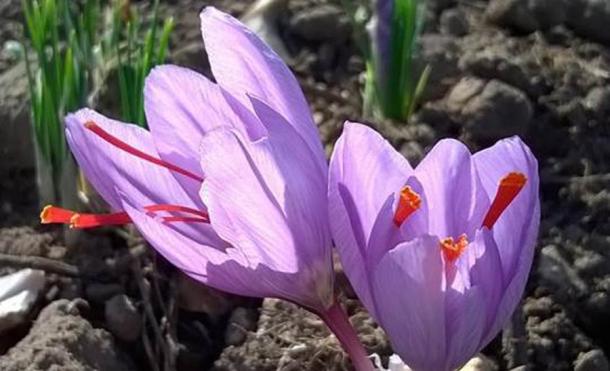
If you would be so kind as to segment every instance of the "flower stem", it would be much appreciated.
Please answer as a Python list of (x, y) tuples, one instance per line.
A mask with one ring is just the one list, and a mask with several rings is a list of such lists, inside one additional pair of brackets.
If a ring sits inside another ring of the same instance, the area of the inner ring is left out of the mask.
[(349, 355), (356, 371), (374, 371), (373, 365), (359, 339), (354, 329), (351, 324), (347, 315), (338, 302), (335, 302), (329, 309), (319, 314), (325, 323), (338, 339), (345, 350)]

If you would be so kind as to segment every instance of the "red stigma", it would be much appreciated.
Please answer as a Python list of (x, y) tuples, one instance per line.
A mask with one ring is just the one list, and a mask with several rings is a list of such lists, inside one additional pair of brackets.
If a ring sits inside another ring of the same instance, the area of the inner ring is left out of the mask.
[(99, 214), (81, 214), (77, 213), (71, 218), (70, 223), (70, 227), (80, 229), (92, 228), (105, 226), (120, 225), (130, 224), (132, 221), (128, 214), (125, 212), (117, 212), (119, 213)]
[(160, 211), (175, 212), (182, 212), (192, 214), (205, 219), (209, 219), (209, 215), (205, 212), (184, 206), (168, 204), (160, 204), (156, 205), (146, 206), (144, 209), (150, 214), (155, 215), (155, 213)]
[(49, 205), (44, 208), (40, 215), (42, 225), (55, 223), (60, 224), (69, 224), (71, 228), (76, 228), (80, 229), (98, 227), (106, 225), (122, 225), (131, 223), (131, 220), (125, 212), (106, 214), (82, 214), (69, 210)]
[(46, 205), (43, 209), (40, 214), (41, 223), (44, 224), (60, 223), (65, 224), (69, 223), (71, 219), (76, 213), (70, 210), (65, 209), (57, 207), (50, 205)]
[(511, 172), (501, 179), (496, 195), (483, 221), (482, 226), (491, 229), (501, 215), (516, 197), (523, 188), (527, 180), (526, 176), (522, 173), (516, 172)]
[(209, 223), (209, 219), (205, 218), (191, 217), (179, 217), (173, 216), (171, 217), (163, 217), (162, 221), (165, 223), (179, 222), (194, 223)]
[(405, 220), (421, 206), (421, 197), (414, 191), (408, 186), (404, 186), (401, 191), (398, 206), (395, 213), (394, 218), (394, 224), (399, 228)]
[[(130, 224), (132, 220), (126, 212), (99, 214), (78, 213), (73, 211), (52, 206), (46, 206), (41, 213), (41, 223), (46, 224), (54, 223), (65, 224), (69, 224), (71, 228), (81, 229)], [(158, 204), (144, 207), (149, 216), (156, 216), (156, 213), (161, 211), (172, 212), (181, 212), (190, 214), (195, 216), (165, 216), (160, 219), (165, 223), (183, 222), (188, 223), (209, 223), (209, 215), (205, 212), (184, 206), (167, 204)]]
[(193, 173), (178, 166), (162, 160), (139, 150), (107, 132), (93, 121), (87, 121), (83, 126), (107, 142), (120, 149), (132, 155), (152, 163), (168, 169), (171, 171), (184, 175), (199, 182), (203, 182), (203, 178)]

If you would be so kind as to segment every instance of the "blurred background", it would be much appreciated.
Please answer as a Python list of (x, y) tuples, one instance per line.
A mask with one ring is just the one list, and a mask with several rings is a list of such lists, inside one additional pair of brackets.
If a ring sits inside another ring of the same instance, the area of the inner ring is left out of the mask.
[[(40, 208), (50, 203), (98, 213), (106, 208), (75, 166), (63, 139), (63, 116), (85, 105), (117, 119), (146, 127), (141, 91), (145, 76), (155, 65), (172, 62), (212, 77), (200, 33), (199, 11), (210, 4), (237, 17), (253, 29), (288, 63), (300, 81), (328, 154), (346, 119), (374, 126), (415, 165), (436, 141), (445, 137), (460, 138), (475, 152), (506, 136), (520, 135), (538, 156), (541, 175), (542, 225), (535, 261), (524, 300), (508, 326), (469, 367), (474, 370), (609, 370), (610, 343), (610, 0), (426, 0), (422, 5), (412, 64), (413, 81), (423, 73), (426, 79), (409, 115), (399, 118), (368, 113), (365, 89), (367, 56), (361, 40), (372, 8), (366, 0), (186, 0), (144, 1), (0, 0), (0, 277), (0, 340), (0, 370), (339, 370), (350, 369), (345, 355), (318, 318), (278, 299), (255, 300), (224, 294), (191, 281), (149, 250), (133, 229), (109, 228), (86, 232), (39, 225)], [(366, 346), (385, 360), (393, 353), (383, 333), (360, 306), (337, 263), (338, 289)]]

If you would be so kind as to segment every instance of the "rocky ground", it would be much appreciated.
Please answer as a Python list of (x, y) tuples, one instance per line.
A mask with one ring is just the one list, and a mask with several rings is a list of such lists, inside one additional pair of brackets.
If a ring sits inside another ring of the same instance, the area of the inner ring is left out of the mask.
[[(421, 45), (421, 59), (432, 66), (432, 77), (421, 106), (409, 123), (386, 121), (371, 123), (411, 160), (417, 161), (440, 137), (460, 137), (475, 151), (507, 135), (520, 134), (532, 147), (540, 162), (543, 219), (537, 256), (523, 303), (501, 335), (483, 351), (489, 362), (484, 370), (609, 370), (610, 343), (610, 115), (610, 2), (601, 0), (430, 0)], [(273, 300), (259, 301), (236, 298), (194, 285), (154, 255), (132, 234), (108, 230), (66, 238), (58, 229), (36, 226), (36, 205), (30, 161), (3, 161), (0, 200), (0, 275), (25, 266), (46, 270), (47, 283), (43, 294), (25, 323), (0, 335), (0, 370), (45, 370), (56, 364), (58, 370), (202, 370), (345, 370), (350, 366), (338, 346), (318, 319), (291, 305)], [(274, 47), (281, 50), (300, 80), (328, 151), (340, 133), (344, 120), (360, 120), (363, 61), (350, 39), (351, 29), (346, 15), (335, 2), (324, 0), (291, 0), (265, 14), (278, 32), (267, 35)], [(167, 1), (167, 10), (175, 15), (178, 27), (174, 37), (172, 60), (208, 73), (199, 36), (198, 11), (207, 2), (191, 0)], [(4, 125), (27, 125), (19, 63), (3, 52), (0, 58), (0, 134)], [(343, 278), (339, 288), (367, 348), (385, 357), (392, 353), (387, 340), (358, 304)], [(0, 2), (0, 38), (1, 42), (20, 36), (18, 1), (4, 0)], [(238, 16), (253, 17), (247, 1), (218, 0), (211, 3)], [(24, 155), (17, 149), (5, 153), (9, 160)]]

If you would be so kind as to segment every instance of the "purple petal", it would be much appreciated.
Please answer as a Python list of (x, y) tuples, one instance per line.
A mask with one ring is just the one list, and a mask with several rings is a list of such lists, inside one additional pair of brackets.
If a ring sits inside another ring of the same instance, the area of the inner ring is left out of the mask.
[[(346, 122), (341, 136), (337, 142), (330, 162), (329, 185), (329, 208), (331, 228), (336, 246), (339, 252), (345, 271), (363, 303), (372, 308), (365, 267), (365, 252), (374, 223), (384, 203), (402, 188), (413, 171), (408, 162), (386, 141), (375, 131), (361, 124)], [(393, 223), (391, 217), (388, 223)]]
[(308, 295), (312, 295), (311, 290), (305, 291), (301, 289), (305, 274), (318, 275), (314, 270), (292, 274), (277, 272), (263, 265), (250, 268), (241, 251), (227, 245), (223, 250), (203, 244), (183, 234), (177, 232), (166, 224), (140, 211), (137, 205), (133, 205), (128, 195), (122, 194), (123, 208), (128, 213), (138, 229), (152, 246), (171, 263), (195, 279), (214, 288), (242, 296), (263, 297), (281, 297), (288, 300), (297, 301)]
[[(495, 320), (496, 315), (505, 285), (502, 273), (502, 264), (497, 246), (490, 232), (486, 229), (481, 229), (476, 232), (475, 240), (471, 242), (457, 262), (462, 268), (462, 272), (468, 272), (469, 276), (469, 283), (470, 287), (479, 287), (485, 299), (484, 310), (482, 327), (485, 333), (489, 330)], [(481, 347), (485, 345), (481, 343)]]
[[(538, 223), (532, 223), (526, 233), (527, 235), (521, 254), (518, 256), (516, 264), (517, 268), (513, 276), (506, 287), (500, 300), (496, 317), (485, 338), (481, 344), (488, 344), (508, 321), (521, 299), (530, 273), (535, 251), (535, 246), (538, 233)], [(536, 220), (540, 221), (540, 208), (538, 203), (533, 213)]]
[(491, 340), (509, 318), (522, 296), (532, 264), (540, 220), (539, 182), (537, 161), (527, 146), (517, 136), (500, 141), (492, 147), (477, 153), (473, 158), (483, 186), (490, 198), (495, 196), (500, 179), (510, 172), (518, 171), (524, 173), (528, 179), (525, 186), (500, 217), (492, 229), (493, 238), (498, 248), (502, 264), (505, 288), (504, 294), (501, 300), (496, 318), (485, 341)]
[(219, 84), (241, 102), (244, 106), (249, 107), (250, 102), (246, 95), (247, 93), (260, 98), (286, 119), (304, 139), (317, 157), (316, 162), (325, 163), (321, 142), (309, 108), (297, 81), (289, 69), (277, 54), (272, 50), (255, 34), (234, 18), (212, 7), (206, 7), (201, 14), (202, 31), (204, 41), (214, 76)]
[[(300, 276), (300, 286), (308, 289), (307, 297), (298, 299), (299, 303), (318, 308), (327, 304), (332, 294), (332, 283), (331, 246), (327, 215), (323, 211), (326, 205), (325, 180), (317, 163), (312, 160), (310, 150), (290, 126), (265, 115), (269, 137), (256, 142), (245, 140), (236, 132), (220, 129), (207, 134), (202, 143), (202, 166), (205, 170), (206, 179), (201, 190), (201, 195), (209, 210), (212, 225), (219, 235), (236, 247), (244, 255), (247, 268), (256, 269), (260, 263), (272, 270)], [(263, 108), (257, 106), (259, 115)]]
[(498, 307), (504, 285), (502, 276), (501, 263), (497, 249), (490, 232), (486, 230), (480, 230), (476, 232), (475, 240), (470, 243), (464, 252), (456, 262), (457, 269), (456, 276), (451, 283), (447, 293), (446, 306), (446, 324), (447, 334), (451, 334), (448, 343), (447, 369), (455, 369), (467, 362), (473, 355), (487, 344), (482, 342), (495, 320)]
[(400, 244), (385, 255), (372, 273), (373, 296), (376, 306), (376, 319), (386, 331), (391, 341), (394, 350), (412, 369), (431, 370), (444, 370), (446, 347), (445, 316), (444, 267), (437, 237), (423, 236), (411, 241)]
[[(176, 66), (166, 65), (154, 68), (146, 79), (144, 94), (146, 115), (153, 139), (161, 157), (166, 161), (180, 164), (191, 172), (199, 175), (203, 174), (199, 161), (199, 147), (201, 139), (206, 132), (222, 126), (229, 126), (245, 134), (251, 132), (254, 136), (260, 124), (252, 114), (250, 118), (236, 115), (233, 110), (233, 106), (227, 100), (227, 93), (203, 76), (193, 71)], [(178, 181), (193, 195), (198, 195), (199, 185), (195, 184), (188, 179), (177, 177)]]
[[(105, 173), (106, 166), (103, 162), (94, 152), (101, 152), (106, 157), (115, 149), (107, 143), (103, 143), (94, 139), (95, 135), (87, 131), (83, 124), (89, 121), (94, 121), (99, 125), (105, 128), (123, 125), (130, 133), (131, 138), (129, 140), (139, 143), (143, 142), (147, 144), (151, 140), (149, 134), (143, 130), (136, 129), (133, 125), (109, 119), (89, 109), (82, 109), (72, 114), (68, 114), (65, 119), (66, 129), (66, 140), (79, 166), (85, 175), (88, 181), (92, 184), (95, 189), (110, 206), (113, 211), (118, 211), (122, 210), (120, 199), (118, 195), (115, 191), (115, 181)], [(128, 161), (139, 162), (139, 159), (133, 158), (122, 161)], [(93, 141), (97, 145), (91, 149), (89, 143)]]
[[(253, 108), (269, 134), (268, 143), (281, 176), (281, 180), (285, 185), (274, 194), (277, 200), (285, 198), (282, 207), (290, 225), (290, 229), (296, 234), (296, 238), (308, 247), (306, 251), (313, 253), (313, 257), (317, 258), (321, 255), (327, 257), (330, 264), (330, 249), (332, 245), (327, 212), (327, 180), (328, 168), (325, 162), (321, 164), (315, 161), (316, 156), (306, 143), (286, 121), (282, 116), (265, 103), (255, 98), (251, 98)], [(267, 171), (262, 171), (263, 176), (270, 173)]]
[[(319, 154), (312, 150), (305, 141), (289, 124), (283, 116), (266, 103), (258, 98), (248, 95), (255, 113), (267, 132), (268, 140), (273, 144), (277, 159), (288, 159), (285, 161), (278, 161), (279, 164), (286, 163), (293, 161), (292, 164), (298, 164), (300, 168), (298, 172), (310, 172), (308, 179), (314, 181), (319, 185), (323, 185), (326, 189), (328, 167), (325, 161), (321, 163), (314, 161)], [(288, 168), (285, 170), (294, 175), (295, 168)]]
[(133, 195), (118, 191), (122, 201), (121, 208), (126, 211), (139, 231), (152, 246), (172, 264), (186, 273), (205, 283), (208, 281), (207, 264), (221, 264), (231, 258), (230, 246), (225, 244), (224, 248), (204, 244), (190, 236), (179, 232), (172, 227), (173, 223), (164, 223), (160, 219), (153, 217), (142, 211), (141, 206)]
[[(128, 153), (112, 145), (87, 129), (84, 124), (89, 121), (93, 121), (107, 132), (143, 152), (155, 157), (158, 155), (149, 132), (137, 126), (116, 121), (107, 118), (89, 109), (84, 109), (66, 117), (66, 138), (79, 165), (90, 182), (114, 211), (122, 210), (122, 202), (117, 190), (130, 196), (139, 209), (156, 204), (174, 204), (201, 210), (201, 200), (191, 198), (183, 189), (169, 170)], [(208, 225), (177, 223), (171, 226), (181, 233), (191, 236), (196, 240), (213, 244), (223, 244)], [(188, 178), (190, 182), (199, 183), (192, 179)]]
[(446, 295), (446, 333), (448, 334), (445, 370), (454, 370), (458, 369), (462, 366), (480, 350), (480, 342), (484, 329), (486, 310), (486, 297), (479, 286), (474, 286), (463, 292), (457, 292), (450, 288)]
[(479, 191), (477, 175), (472, 164), (470, 151), (460, 141), (450, 139), (446, 139), (438, 142), (417, 167), (415, 171), (416, 176), (425, 190), (428, 203), (422, 206), (428, 209), (429, 227), (429, 234), (438, 236), (440, 238), (451, 237), (456, 238), (465, 232), (469, 238), (474, 238), (474, 231), (481, 225), (475, 225), (473, 221), (480, 223), (482, 216), (487, 210), (489, 203), (484, 192)]
[[(276, 200), (275, 192), (281, 192), (283, 185), (277, 171), (273, 173), (273, 158), (262, 146), (251, 146), (234, 132), (218, 129), (207, 134), (202, 142), (202, 165), (206, 172), (206, 180), (202, 186), (201, 197), (208, 207), (212, 225), (219, 235), (243, 252), (245, 261), (252, 267), (263, 263), (275, 269), (287, 272), (296, 272), (299, 268), (297, 242), (291, 232), (281, 206), (286, 200)], [(257, 160), (262, 162), (266, 156), (268, 168), (263, 170), (256, 167)]]
[(491, 200), (495, 197), (501, 179), (511, 172), (522, 172), (527, 178), (527, 182), (522, 190), (502, 214), (492, 229), (494, 238), (498, 244), (503, 264), (504, 273), (507, 280), (515, 273), (517, 259), (523, 248), (534, 248), (525, 244), (531, 229), (537, 234), (539, 219), (535, 218), (535, 210), (539, 205), (538, 192), (539, 182), (537, 161), (527, 146), (517, 137), (512, 137), (498, 142), (493, 146), (477, 153), (473, 156), (473, 160), (485, 191)]

